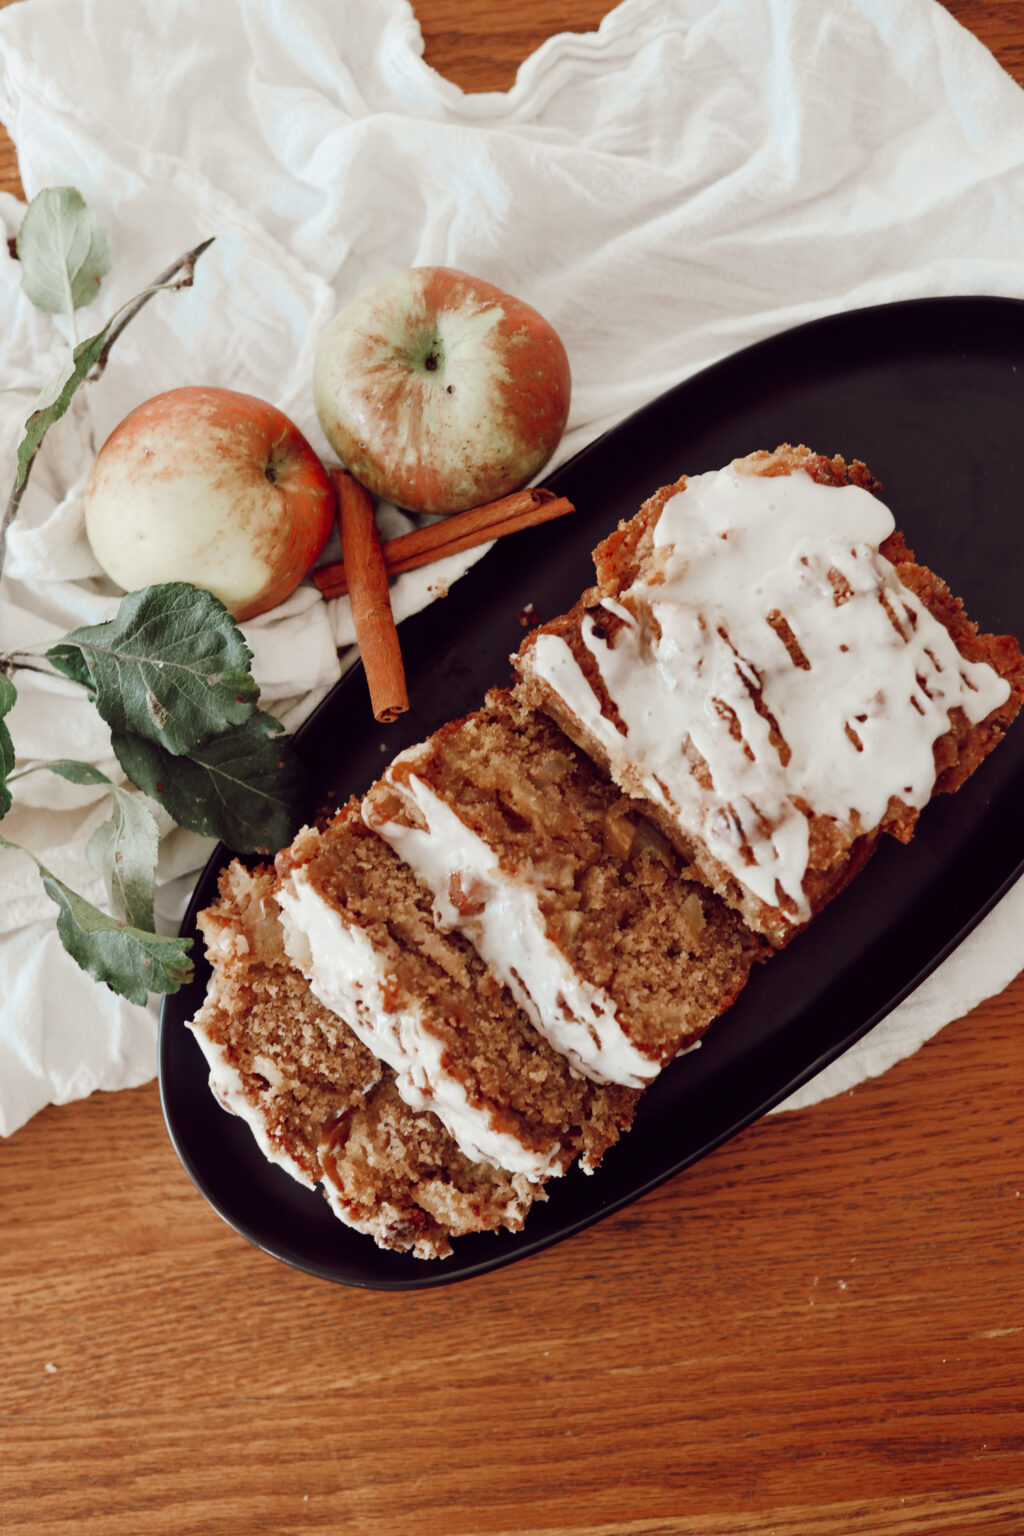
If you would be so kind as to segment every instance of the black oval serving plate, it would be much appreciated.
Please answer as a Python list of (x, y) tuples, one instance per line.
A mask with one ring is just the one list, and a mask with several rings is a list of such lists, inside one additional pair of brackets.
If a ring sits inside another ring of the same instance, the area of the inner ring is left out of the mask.
[[(984, 630), (1024, 634), (1020, 446), (1024, 433), (1024, 301), (950, 297), (888, 305), (816, 321), (759, 343), (705, 370), (648, 405), (553, 474), (545, 483), (575, 501), (576, 515), (500, 543), (450, 594), (401, 627), (413, 709), (387, 731), (372, 722), (361, 667), (346, 675), (298, 734), (310, 779), (309, 810), (366, 790), (392, 754), (481, 702), (485, 689), (510, 679), (508, 657), (524, 636), (517, 614), (531, 602), (543, 619), (565, 610), (592, 579), (591, 547), (660, 485), (786, 440), (865, 461), (883, 484), (885, 498), (918, 557), (946, 578)], [(424, 1288), (468, 1277), (535, 1253), (629, 1203), (722, 1143), (831, 1061), (875, 1024), (958, 943), (1024, 867), (1024, 727), (1019, 724), (963, 790), (930, 805), (909, 848), (886, 841), (864, 872), (790, 948), (757, 971), (737, 1005), (711, 1031), (700, 1049), (670, 1066), (644, 1095), (633, 1129), (592, 1178), (575, 1173), (549, 1187), (549, 1202), (532, 1210), (523, 1233), (460, 1238), (450, 1260), (428, 1263), (386, 1252), (336, 1221), (319, 1192), (309, 1193), (261, 1156), (246, 1126), (221, 1110), (208, 1091), (205, 1061), (184, 1023), (200, 1006), (208, 977), (198, 938), (195, 980), (163, 1004), (159, 1078), (166, 1121), (182, 1163), (207, 1200), (241, 1235), (284, 1262), (331, 1281), (383, 1289)], [(181, 932), (195, 935), (195, 912), (213, 898), (226, 851), (219, 846), (198, 884)]]

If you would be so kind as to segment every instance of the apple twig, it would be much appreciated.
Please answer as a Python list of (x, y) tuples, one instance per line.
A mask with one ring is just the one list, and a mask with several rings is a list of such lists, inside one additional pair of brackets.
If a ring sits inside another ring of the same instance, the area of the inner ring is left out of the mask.
[[(104, 345), (88, 376), (89, 383), (97, 380), (105, 370), (112, 347), (130, 322), (158, 291), (175, 291), (192, 286), (194, 279), (195, 267), (199, 258), (214, 242), (214, 237), (209, 237), (173, 263), (119, 312), (119, 317), (110, 325)], [(180, 273), (177, 281), (171, 281)]]
[[(84, 382), (97, 379), (105, 368), (112, 346), (127, 325), (156, 292), (172, 291), (192, 285), (196, 261), (212, 242), (212, 237), (180, 257), (146, 289), (122, 307), (99, 333), (74, 346), (70, 374), (60, 383), (54, 396), (45, 399), (28, 418), (18, 453), (18, 470), (0, 524), (0, 574), (3, 567), (8, 529), (17, 513), (37, 454), (48, 428), (66, 412), (76, 391)], [(171, 281), (181, 272), (177, 282)]]

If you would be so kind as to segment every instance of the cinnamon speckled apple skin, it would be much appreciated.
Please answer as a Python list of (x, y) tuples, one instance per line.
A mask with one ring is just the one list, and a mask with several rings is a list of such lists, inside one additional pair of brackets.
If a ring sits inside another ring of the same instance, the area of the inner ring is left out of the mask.
[(495, 499), (529, 482), (549, 459), (565, 430), (571, 394), (570, 367), (564, 346), (552, 325), (530, 306), (482, 280), (446, 267), (415, 267), (383, 279), (336, 316), (320, 339), (314, 366), (314, 402), (326, 437), (350, 472), (374, 493), (414, 512), (453, 513)]
[(335, 493), (323, 465), (299, 429), (277, 407), (250, 395), (212, 387), (194, 386), (168, 391), (141, 404), (116, 427), (97, 454), (86, 489), (86, 531), (97, 560), (112, 580), (127, 591), (157, 582), (186, 581), (214, 592), (237, 619), (249, 619), (283, 602), (312, 567), (329, 537), (335, 516)]

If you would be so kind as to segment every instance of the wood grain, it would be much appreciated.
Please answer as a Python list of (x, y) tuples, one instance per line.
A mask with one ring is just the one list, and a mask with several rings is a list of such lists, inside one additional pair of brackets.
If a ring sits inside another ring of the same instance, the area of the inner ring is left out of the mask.
[[(1024, 977), (879, 1080), (803, 1113), (770, 1117), (640, 1203), (549, 1252), (480, 1280), (413, 1297), (332, 1288), (280, 1266), (234, 1236), (191, 1188), (165, 1136), (155, 1086), (45, 1111), (0, 1148), (0, 1536), (306, 1536), (1019, 1536), (1024, 1527), (1024, 1298), (1022, 1294)], [(559, 26), (594, 27), (605, 7), (580, 0), (555, 8), (524, 0), (508, 14), (492, 0), (418, 0), (429, 62), (468, 89), (507, 87), (521, 58)], [(949, 6), (1022, 78), (1018, 4), (959, 0)]]

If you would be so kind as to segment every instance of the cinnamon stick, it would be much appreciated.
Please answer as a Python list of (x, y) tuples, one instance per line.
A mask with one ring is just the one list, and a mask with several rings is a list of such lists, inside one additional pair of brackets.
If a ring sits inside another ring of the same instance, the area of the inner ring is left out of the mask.
[(331, 471), (338, 497), (340, 533), (350, 582), (349, 590), (355, 632), (367, 678), (374, 718), (381, 723), (390, 723), (408, 709), (408, 696), (398, 636), (390, 602), (387, 574), (370, 494), (346, 471), (340, 469)]
[[(387, 576), (391, 577), (511, 533), (560, 517), (574, 510), (572, 502), (541, 488), (528, 488), (389, 540), (382, 547)], [(325, 597), (332, 599), (349, 591), (345, 562), (339, 561), (324, 565), (313, 573), (313, 579)]]

